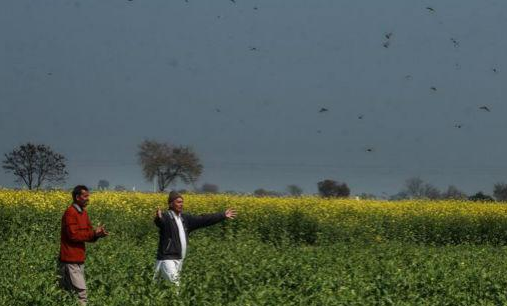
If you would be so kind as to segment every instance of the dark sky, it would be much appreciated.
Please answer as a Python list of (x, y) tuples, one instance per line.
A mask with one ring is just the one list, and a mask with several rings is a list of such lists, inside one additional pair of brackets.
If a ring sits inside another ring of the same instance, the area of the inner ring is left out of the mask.
[[(129, 188), (149, 189), (136, 162), (137, 146), (144, 138), (192, 146), (203, 162), (205, 171), (197, 185), (207, 182), (218, 184), (221, 190), (252, 191), (258, 187), (281, 191), (289, 184), (298, 184), (308, 193), (316, 192), (316, 182), (326, 178), (347, 182), (354, 193), (396, 193), (408, 177), (418, 176), (440, 188), (453, 184), (469, 193), (480, 190), (491, 192), (493, 183), (507, 180), (506, 105), (507, 81), (507, 2), (503, 0), (391, 1), (285, 0), (228, 1), (105, 0), (3, 0), (0, 12), (0, 150), (2, 154), (27, 141), (47, 144), (70, 159), (68, 185), (83, 183), (93, 186), (102, 178)], [(12, 175), (0, 172), (0, 186), (14, 186)], [(492, 112), (478, 109), (485, 104)], [(318, 113), (322, 106), (330, 111)], [(388, 49), (382, 45), (389, 40)]]

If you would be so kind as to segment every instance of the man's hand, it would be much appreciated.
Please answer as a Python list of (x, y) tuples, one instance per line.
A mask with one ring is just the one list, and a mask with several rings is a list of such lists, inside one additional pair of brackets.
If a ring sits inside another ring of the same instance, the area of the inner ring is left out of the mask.
[(105, 226), (106, 225), (100, 225), (100, 222), (99, 225), (95, 230), (95, 232), (94, 230), (95, 236), (100, 238), (108, 236), (110, 234), (106, 231)]
[(237, 215), (236, 211), (232, 208), (230, 208), (225, 211), (225, 217), (229, 219), (234, 219)]
[(162, 212), (160, 208), (161, 207), (158, 207), (156, 213), (156, 218), (161, 219), (162, 217)]

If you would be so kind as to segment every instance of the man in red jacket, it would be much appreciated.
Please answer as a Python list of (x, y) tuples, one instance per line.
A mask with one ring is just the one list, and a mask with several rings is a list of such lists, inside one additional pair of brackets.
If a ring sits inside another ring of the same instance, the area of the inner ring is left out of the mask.
[(59, 267), (62, 287), (66, 290), (76, 292), (80, 303), (85, 306), (87, 302), (87, 294), (84, 273), (85, 251), (85, 242), (94, 242), (103, 237), (107, 236), (108, 233), (103, 226), (99, 226), (94, 230), (92, 226), (86, 210), (85, 209), (88, 203), (90, 194), (88, 188), (83, 185), (78, 185), (72, 190), (73, 204), (66, 209), (61, 221), (61, 240), (59, 262)]

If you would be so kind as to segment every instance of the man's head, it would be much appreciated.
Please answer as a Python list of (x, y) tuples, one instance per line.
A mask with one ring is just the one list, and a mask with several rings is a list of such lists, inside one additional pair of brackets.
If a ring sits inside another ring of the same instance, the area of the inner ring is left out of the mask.
[(175, 213), (179, 214), (182, 212), (183, 208), (183, 198), (180, 194), (175, 191), (171, 191), (169, 194), (168, 202), (169, 206), (169, 209), (173, 210)]
[(88, 203), (89, 199), (89, 190), (86, 186), (82, 185), (75, 186), (72, 192), (73, 201), (81, 207), (85, 207)]

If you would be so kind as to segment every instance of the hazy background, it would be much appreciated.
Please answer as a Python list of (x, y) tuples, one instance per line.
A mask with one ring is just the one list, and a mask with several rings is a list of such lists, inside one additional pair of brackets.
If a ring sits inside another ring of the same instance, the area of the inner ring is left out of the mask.
[[(298, 184), (308, 193), (317, 192), (316, 183), (327, 178), (346, 182), (354, 194), (365, 192), (378, 194), (398, 192), (407, 177), (418, 176), (440, 188), (453, 184), (469, 193), (480, 190), (491, 192), (494, 183), (507, 180), (506, 104), (507, 82), (507, 1), (491, 0), (408, 1), (268, 0), (243, 1), (163, 0), (104, 1), (4, 0), (0, 12), (0, 149), (1, 155), (28, 141), (47, 144), (68, 158), (68, 186), (80, 183), (96, 186), (99, 179), (107, 179), (111, 184), (150, 190), (153, 186), (144, 180), (136, 159), (137, 146), (144, 138), (193, 146), (204, 166), (204, 173), (197, 185), (207, 182), (217, 184), (221, 190), (252, 191), (257, 188), (283, 191), (288, 184)], [(15, 186), (13, 175), (0, 172), (0, 186)], [(485, 104), (492, 112), (478, 109)], [(322, 106), (330, 111), (318, 113)], [(388, 49), (382, 45), (389, 40)]]

